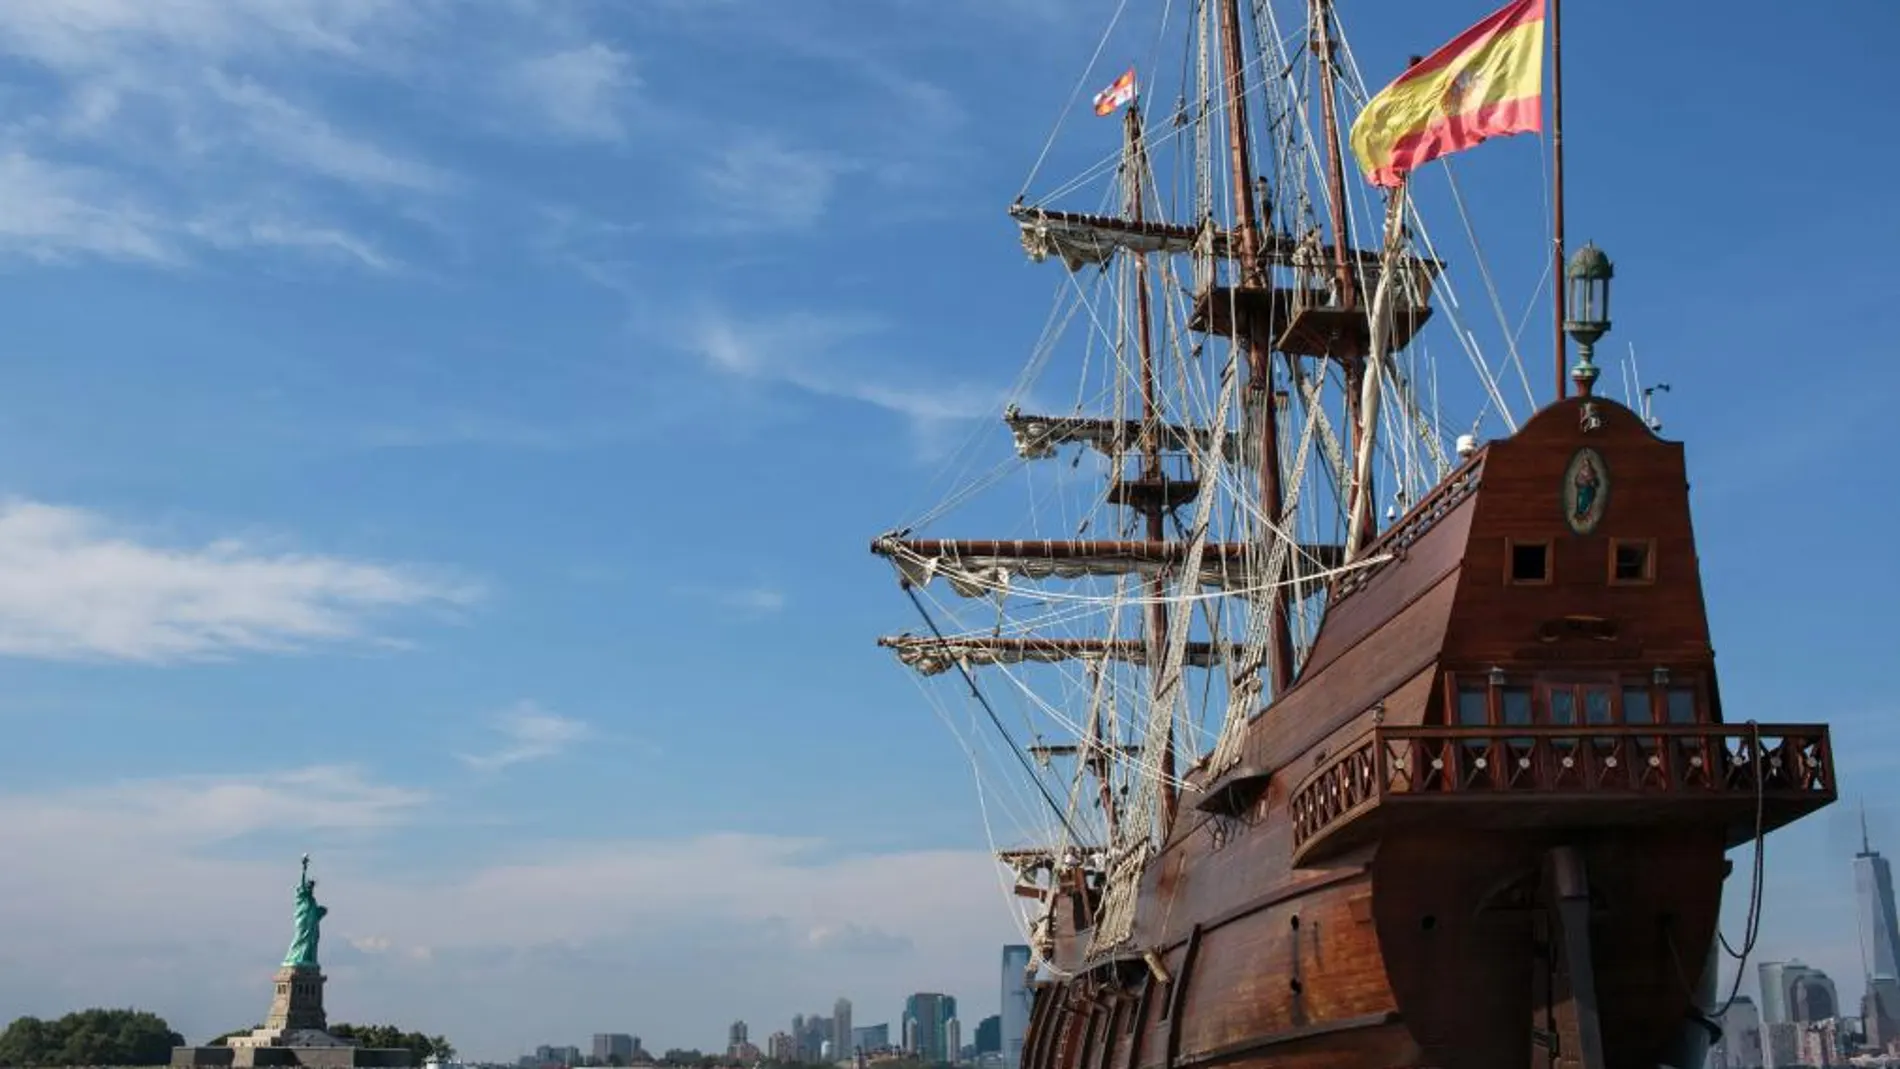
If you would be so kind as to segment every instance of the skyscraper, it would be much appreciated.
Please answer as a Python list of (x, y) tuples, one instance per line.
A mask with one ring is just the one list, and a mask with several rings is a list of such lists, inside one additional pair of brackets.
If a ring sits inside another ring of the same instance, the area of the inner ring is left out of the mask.
[(1897, 919), (1890, 861), (1871, 849), (1863, 806), (1861, 817), (1862, 849), (1854, 858), (1857, 910), (1866, 986), (1861, 1008), (1867, 1041), (1878, 1048), (1900, 1036), (1900, 923)]
[(849, 1000), (841, 997), (834, 1003), (834, 1012), (831, 1019), (832, 1037), (831, 1056), (833, 1060), (841, 1061), (850, 1059), (855, 1052), (855, 1045), (853, 1041), (852, 1004)]
[(904, 1048), (927, 1064), (951, 1062), (957, 1053), (949, 1048), (950, 1036), (949, 1023), (957, 1017), (956, 999), (948, 995), (920, 992), (906, 999), (903, 1020)]
[(1000, 1051), (1004, 1069), (1019, 1069), (1031, 1002), (1027, 976), (1030, 960), (1030, 949), (1027, 945), (1013, 944), (1003, 946), (1001, 965), (1000, 1037), (1001, 1043)]
[(1761, 1022), (1754, 1002), (1745, 996), (1737, 996), (1729, 1005), (1719, 1020), (1722, 1036), (1713, 1049), (1710, 1062), (1711, 1069), (1762, 1069), (1764, 1062), (1764, 1050)]

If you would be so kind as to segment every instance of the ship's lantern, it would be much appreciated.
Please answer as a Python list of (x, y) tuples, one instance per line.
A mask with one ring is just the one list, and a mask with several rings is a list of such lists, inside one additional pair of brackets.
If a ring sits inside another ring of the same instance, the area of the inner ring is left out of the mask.
[(1587, 243), (1571, 257), (1566, 270), (1568, 286), (1567, 313), (1565, 329), (1581, 346), (1591, 345), (1610, 329), (1610, 293), (1614, 270), (1612, 262), (1594, 243)]
[(1587, 243), (1570, 259), (1565, 272), (1568, 289), (1564, 330), (1578, 345), (1578, 359), (1569, 372), (1581, 395), (1588, 397), (1599, 372), (1593, 362), (1593, 346), (1610, 328), (1610, 286), (1614, 271), (1611, 261), (1594, 243)]
[(1501, 687), (1505, 685), (1507, 681), (1507, 674), (1504, 669), (1498, 666), (1494, 666), (1489, 669), (1488, 679), (1491, 686), (1496, 687)]
[(1652, 681), (1657, 687), (1668, 686), (1671, 677), (1669, 667), (1659, 665), (1654, 668), (1652, 674)]

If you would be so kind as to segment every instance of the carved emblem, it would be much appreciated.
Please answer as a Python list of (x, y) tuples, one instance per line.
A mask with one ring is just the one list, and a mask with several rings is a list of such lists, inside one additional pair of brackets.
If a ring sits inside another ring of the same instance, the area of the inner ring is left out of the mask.
[(1573, 534), (1586, 535), (1594, 531), (1603, 518), (1610, 490), (1609, 471), (1602, 457), (1593, 449), (1587, 447), (1578, 450), (1570, 460), (1562, 479), (1561, 500), (1565, 520)]
[(1455, 115), (1465, 110), (1474, 100), (1476, 93), (1483, 83), (1476, 71), (1468, 69), (1457, 74), (1443, 92), (1443, 107), (1447, 112)]

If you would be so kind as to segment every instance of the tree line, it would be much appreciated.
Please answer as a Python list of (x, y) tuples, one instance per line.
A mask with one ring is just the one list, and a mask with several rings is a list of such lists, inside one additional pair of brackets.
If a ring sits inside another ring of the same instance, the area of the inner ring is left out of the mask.
[[(29, 1016), (13, 1020), (0, 1035), (0, 1067), (93, 1066), (160, 1066), (169, 1064), (173, 1048), (185, 1045), (185, 1039), (160, 1016), (140, 1010), (96, 1008), (78, 1011), (51, 1021)], [(432, 1055), (446, 1061), (454, 1058), (455, 1048), (445, 1037), (405, 1031), (393, 1025), (354, 1025), (345, 1023), (329, 1026), (328, 1033), (362, 1047), (409, 1049), (417, 1066)], [(231, 1037), (247, 1035), (260, 1025), (219, 1035), (208, 1045), (224, 1045)]]

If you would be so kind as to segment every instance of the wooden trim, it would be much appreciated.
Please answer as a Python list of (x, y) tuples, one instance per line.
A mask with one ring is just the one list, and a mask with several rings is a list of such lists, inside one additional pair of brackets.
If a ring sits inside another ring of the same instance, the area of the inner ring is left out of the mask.
[[(1416, 603), (1431, 594), (1446, 581), (1459, 575), (1464, 565), (1464, 556), (1460, 555), (1422, 585), (1416, 592), (1394, 607), (1384, 618), (1384, 622), (1370, 627), (1346, 645), (1325, 662), (1303, 665), (1301, 673), (1287, 693), (1291, 694), (1307, 680), (1346, 656), (1362, 644), (1375, 638), (1392, 621), (1407, 611)], [(1268, 711), (1279, 699), (1250, 712), (1248, 719), (1250, 724)], [(1448, 607), (1446, 619), (1451, 619), (1452, 607)], [(1432, 661), (1438, 660), (1439, 651), (1434, 651)]]
[[(1610, 586), (1646, 586), (1655, 584), (1657, 567), (1656, 552), (1656, 540), (1652, 538), (1610, 538), (1606, 563), (1606, 579)], [(1617, 557), (1620, 547), (1641, 545), (1644, 552), (1643, 573), (1640, 578), (1628, 579), (1619, 578)]]
[(1026, 1046), (1021, 1060), (1025, 1069), (1041, 1069), (1044, 1051), (1047, 1049), (1051, 1030), (1051, 1008), (1056, 998), (1056, 990), (1052, 984), (1042, 983), (1035, 988), (1030, 1016), (1026, 1026)]
[[(1555, 563), (1554, 558), (1554, 541), (1549, 539), (1507, 539), (1505, 541), (1504, 568), (1503, 580), (1507, 587), (1548, 586), (1554, 582)], [(1520, 547), (1541, 546), (1544, 551), (1545, 572), (1541, 579), (1520, 579), (1516, 577), (1515, 568), (1516, 549)]]
[(1167, 1015), (1168, 1027), (1164, 1045), (1163, 1069), (1173, 1069), (1178, 1054), (1180, 1034), (1180, 1016), (1185, 996), (1200, 946), (1203, 929), (1199, 923), (1190, 930), (1178, 972), (1173, 977), (1173, 983), (1169, 984)]
[(1137, 1004), (1134, 1026), (1128, 1037), (1127, 1053), (1123, 1060), (1122, 1069), (1136, 1069), (1143, 1064), (1143, 1047), (1147, 1031), (1146, 1024), (1151, 1005), (1151, 996), (1156, 984), (1151, 972), (1144, 976)]
[(1194, 1069), (1242, 1059), (1252, 1054), (1280, 1046), (1329, 1035), (1378, 1027), (1397, 1023), (1403, 1019), (1395, 1010), (1313, 1024), (1219, 1046), (1191, 1054), (1172, 1063), (1172, 1069)]

